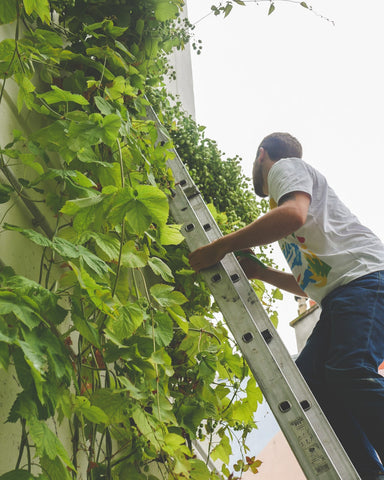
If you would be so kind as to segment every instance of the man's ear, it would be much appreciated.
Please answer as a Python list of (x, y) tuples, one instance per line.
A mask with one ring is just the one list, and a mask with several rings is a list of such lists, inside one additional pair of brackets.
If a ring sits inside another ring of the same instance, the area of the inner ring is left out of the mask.
[(262, 162), (265, 160), (267, 154), (266, 150), (262, 147), (259, 148), (259, 153), (258, 157), (261, 163)]

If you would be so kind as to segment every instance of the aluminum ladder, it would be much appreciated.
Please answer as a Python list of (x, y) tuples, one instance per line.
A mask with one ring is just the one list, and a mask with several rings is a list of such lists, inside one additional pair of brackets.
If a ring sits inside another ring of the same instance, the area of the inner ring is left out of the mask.
[[(274, 415), (296, 458), (308, 480), (360, 480), (359, 476), (318, 404), (279, 336), (237, 260), (233, 254), (228, 254), (219, 264), (203, 271), (202, 275), (221, 311), (227, 324)], [(188, 247), (192, 251), (222, 236), (221, 232), (179, 156), (176, 150), (172, 149), (175, 157), (166, 164), (172, 170), (175, 180), (175, 189), (169, 202), (171, 215), (178, 224), (182, 224), (182, 232), (185, 237)], [(169, 136), (153, 110), (150, 106), (147, 111), (148, 118), (154, 121), (157, 129), (159, 142), (169, 142)]]

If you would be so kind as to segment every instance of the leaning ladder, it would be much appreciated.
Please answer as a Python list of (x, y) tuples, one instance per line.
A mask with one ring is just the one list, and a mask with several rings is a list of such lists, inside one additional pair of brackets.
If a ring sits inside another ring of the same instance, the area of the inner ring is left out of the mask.
[[(302, 376), (291, 358), (234, 255), (230, 253), (217, 265), (202, 272), (203, 277), (216, 301), (244, 357), (301, 467), (308, 480), (361, 480)], [(175, 158), (168, 162), (175, 179), (175, 190), (170, 202), (170, 211), (176, 222), (182, 224), (182, 232), (191, 251), (219, 238), (222, 234), (176, 151), (173, 150)], [(148, 113), (149, 118), (155, 122), (158, 134), (158, 142), (169, 142), (169, 136), (150, 107)]]

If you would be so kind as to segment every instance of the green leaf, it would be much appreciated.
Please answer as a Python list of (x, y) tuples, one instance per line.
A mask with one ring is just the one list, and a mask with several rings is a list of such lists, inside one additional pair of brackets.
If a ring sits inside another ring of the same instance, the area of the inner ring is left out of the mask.
[(161, 347), (165, 347), (169, 345), (172, 340), (174, 332), (173, 329), (173, 322), (171, 318), (165, 312), (157, 311), (155, 315), (155, 324), (154, 333), (156, 344)]
[(32, 94), (36, 88), (27, 76), (20, 73), (15, 73), (14, 78), (19, 86), (19, 92), (17, 98), (17, 109), (20, 113), (24, 104), (30, 110), (32, 110), (34, 106), (34, 98)]
[[(174, 433), (167, 433), (164, 438), (165, 442), (165, 448), (168, 453), (171, 454), (180, 449), (183, 445), (185, 449), (185, 442), (186, 442), (185, 438), (181, 436)], [(188, 454), (189, 452), (188, 447), (184, 453)]]
[(240, 422), (248, 423), (248, 422), (252, 421), (254, 412), (251, 407), (248, 401), (249, 400), (241, 400), (233, 403), (231, 408), (232, 410), (232, 416), (233, 420)]
[(150, 289), (151, 294), (160, 305), (164, 307), (170, 307), (176, 305), (182, 305), (188, 301), (186, 297), (180, 292), (174, 291), (174, 287), (168, 285), (162, 284), (154, 284)]
[(183, 242), (185, 238), (184, 237), (181, 233), (180, 231), (181, 227), (181, 225), (164, 225), (160, 227), (160, 241), (162, 245), (178, 245)]
[(17, 14), (16, 1), (14, 0), (1, 0), (0, 5), (0, 24), (7, 24), (12, 22), (17, 19)]
[(8, 202), (10, 200), (11, 196), (10, 194), (14, 191), (12, 187), (9, 185), (7, 185), (0, 183), (0, 204)]
[(37, 453), (40, 456), (47, 456), (50, 460), (54, 460), (59, 456), (68, 467), (74, 470), (74, 467), (64, 447), (56, 436), (43, 421), (35, 420), (28, 420), (29, 433), (31, 438), (35, 444)]
[(165, 281), (174, 283), (174, 278), (171, 270), (160, 258), (156, 257), (152, 257), (148, 259), (148, 264), (151, 268), (155, 275), (160, 275)]
[(108, 315), (112, 315), (112, 310), (111, 306), (113, 302), (111, 291), (110, 289), (98, 284), (83, 268), (78, 268), (73, 262), (68, 262), (75, 274), (81, 287), (87, 291), (89, 297), (96, 307)]
[(63, 341), (48, 329), (44, 328), (37, 333), (37, 337), (40, 341), (41, 346), (44, 350), (48, 358), (50, 372), (54, 373), (57, 379), (71, 379), (73, 372), (73, 368), (68, 355), (68, 352)]
[(13, 352), (14, 363), (17, 374), (17, 378), (25, 392), (21, 392), (21, 395), (24, 394), (28, 397), (29, 396), (25, 393), (33, 389), (33, 380), (31, 376), (31, 372), (29, 366), (25, 360), (23, 352), (20, 348), (16, 348)]
[(40, 346), (40, 342), (33, 330), (29, 335), (25, 334), (26, 341), (20, 341), (18, 342), (25, 356), (27, 363), (41, 374), (44, 374), (48, 369), (48, 364), (47, 357), (44, 350)]
[(103, 195), (97, 195), (97, 196), (72, 200), (67, 201), (60, 211), (65, 214), (74, 215), (82, 209), (90, 207), (99, 204), (103, 199)]
[(268, 11), (268, 15), (270, 15), (274, 12), (275, 8), (275, 7), (274, 3), (271, 3), (271, 4)]
[(121, 264), (126, 267), (133, 268), (142, 268), (147, 265), (148, 261), (148, 255), (143, 251), (137, 250), (134, 240), (128, 242), (123, 246)]
[(0, 315), (4, 315), (12, 313), (23, 323), (31, 330), (39, 324), (43, 320), (39, 313), (34, 310), (31, 306), (25, 304), (21, 298), (13, 293), (9, 292), (0, 291)]
[(121, 36), (126, 32), (128, 28), (126, 27), (121, 27), (115, 26), (111, 20), (104, 20), (103, 25), (106, 32), (114, 39), (115, 39)]
[(23, 0), (24, 7), (27, 14), (30, 15), (33, 13), (35, 13), (39, 16), (42, 21), (46, 23), (50, 23), (51, 18), (50, 13), (50, 8), (48, 0)]
[(140, 185), (136, 187), (137, 195), (137, 200), (143, 204), (147, 208), (151, 215), (154, 222), (161, 225), (165, 225), (167, 221), (169, 213), (169, 205), (167, 197), (159, 188), (148, 185)]
[(81, 123), (71, 122), (68, 132), (68, 148), (72, 151), (78, 153), (81, 149), (88, 148), (99, 143), (103, 135), (102, 128), (100, 125), (91, 120), (87, 122)]
[(190, 474), (190, 480), (210, 480), (211, 476), (210, 472), (207, 466), (204, 461), (197, 459), (190, 459), (189, 462), (191, 464), (192, 468)]
[(81, 162), (86, 163), (95, 163), (107, 169), (108, 168), (112, 168), (113, 165), (106, 162), (101, 161), (100, 158), (94, 151), (91, 147), (83, 147), (78, 151), (77, 152), (77, 157)]
[(128, 303), (120, 308), (117, 315), (108, 319), (107, 324), (108, 329), (121, 341), (131, 337), (137, 329), (142, 323), (144, 319), (144, 313), (140, 306), (136, 304), (132, 303)]
[(125, 187), (120, 189), (114, 197), (112, 207), (107, 214), (108, 220), (115, 224), (121, 223), (121, 222), (125, 215), (127, 211), (127, 207), (130, 203), (133, 197), (133, 189), (130, 187)]
[(275, 328), (277, 328), (278, 324), (278, 315), (276, 311), (272, 312), (269, 316), (270, 316), (270, 319)]
[(94, 254), (84, 247), (79, 245), (75, 245), (67, 240), (57, 237), (53, 241), (51, 247), (54, 250), (60, 255), (65, 258), (69, 258), (73, 259), (80, 258), (90, 269), (94, 271), (97, 275), (102, 276), (110, 270), (107, 264), (100, 258)]
[[(185, 314), (182, 308), (178, 305), (173, 305), (175, 306), (169, 307), (167, 309), (168, 313), (170, 314), (173, 320), (177, 323), (184, 333), (188, 333), (189, 328), (189, 324), (185, 317)], [(179, 292), (174, 292), (177, 293)]]
[(248, 380), (246, 388), (247, 398), (247, 399), (250, 406), (253, 411), (257, 411), (257, 406), (263, 402), (263, 395), (259, 387), (257, 387), (254, 377), (252, 377)]
[(60, 460), (56, 458), (51, 460), (48, 456), (44, 456), (40, 459), (40, 463), (43, 470), (47, 475), (49, 480), (72, 480), (72, 477), (70, 473)]
[[(169, 377), (170, 377), (174, 374), (174, 370), (171, 365), (172, 365), (172, 361), (170, 357), (163, 347), (162, 349), (154, 351), (151, 355), (150, 359), (151, 363), (159, 365), (161, 365), (164, 369), (165, 374)], [(168, 400), (167, 401), (167, 405), (169, 405)]]
[(129, 410), (130, 408), (128, 399), (126, 395), (121, 395), (121, 390), (112, 390), (105, 388), (99, 389), (94, 392), (91, 398), (92, 404), (102, 409), (108, 417), (111, 423), (117, 424), (126, 421), (130, 417)]
[(0, 480), (36, 480), (36, 476), (35, 478), (31, 473), (25, 470), (16, 469), (18, 470), (13, 470), (6, 473), (0, 476)]
[(233, 6), (233, 4), (229, 3), (228, 2), (224, 9), (224, 18), (228, 16), (232, 10)]
[(120, 241), (116, 237), (106, 234), (91, 232), (89, 232), (89, 236), (95, 240), (97, 246), (106, 257), (109, 261), (116, 260), (119, 255), (120, 245)]
[(65, 118), (73, 122), (81, 123), (85, 123), (89, 121), (89, 117), (87, 113), (81, 110), (76, 110), (66, 113)]
[(299, 4), (303, 7), (308, 9), (309, 8), (306, 2), (302, 2)]
[(40, 162), (37, 160), (34, 154), (30, 154), (26, 153), (27, 154), (20, 154), (19, 158), (23, 164), (28, 166), (35, 170), (38, 174), (42, 175), (44, 173), (44, 169)]
[(77, 104), (83, 105), (87, 105), (90, 103), (83, 96), (78, 94), (74, 94), (68, 91), (61, 89), (55, 85), (51, 85), (51, 91), (46, 92), (42, 94), (38, 94), (37, 97), (43, 99), (49, 105), (61, 102), (73, 102)]
[(141, 36), (143, 34), (145, 23), (143, 19), (141, 18), (139, 18), (136, 23), (136, 32)]
[(168, 0), (161, 0), (157, 5), (155, 9), (155, 16), (158, 21), (163, 22), (164, 22), (173, 18), (175, 18), (178, 12), (178, 8), (176, 4), (172, 3)]
[(12, 225), (8, 224), (4, 224), (3, 228), (7, 230), (17, 231), (38, 245), (44, 247), (51, 247), (52, 243), (50, 239), (43, 235), (31, 229), (26, 229)]
[(146, 412), (141, 408), (136, 408), (133, 412), (132, 417), (137, 427), (140, 431), (146, 440), (148, 440), (158, 451), (164, 443), (162, 429), (158, 423), (154, 419), (151, 415)]
[(7, 370), (9, 366), (10, 362), (10, 355), (9, 351), (8, 342), (6, 343), (2, 341), (0, 341), (0, 368), (2, 368), (5, 370)]
[(103, 119), (103, 125), (102, 129), (103, 137), (102, 137), (105, 144), (112, 146), (116, 141), (122, 123), (121, 119), (118, 115), (114, 114), (109, 114), (111, 115), (106, 115)]
[(102, 409), (97, 406), (91, 405), (90, 401), (86, 397), (82, 396), (78, 396), (73, 401), (74, 405), (74, 409), (76, 414), (84, 415), (90, 422), (98, 424), (108, 424), (109, 422), (108, 416), (106, 414)]
[(280, 300), (283, 300), (283, 295), (281, 291), (279, 291), (281, 290), (277, 288), (273, 290), (272, 298)]
[(94, 99), (95, 104), (98, 109), (103, 115), (107, 115), (115, 113), (116, 109), (112, 104), (112, 103), (100, 96), (95, 96)]
[(229, 439), (227, 436), (223, 436), (219, 444), (213, 449), (211, 453), (211, 457), (213, 461), (220, 460), (227, 464), (229, 463), (229, 456), (231, 455), (232, 451), (232, 450)]
[(126, 207), (126, 221), (129, 226), (137, 235), (141, 235), (148, 229), (152, 222), (152, 216), (147, 207), (140, 202), (135, 200), (131, 200)]
[(100, 348), (100, 336), (96, 327), (89, 321), (88, 321), (81, 316), (72, 314), (72, 318), (74, 325), (81, 335), (92, 344), (99, 348)]
[[(35, 395), (31, 395), (31, 391), (27, 388), (24, 387), (25, 389), (19, 393), (18, 393), (15, 401), (12, 406), (8, 416), (7, 421), (11, 423), (16, 423), (20, 419), (35, 419), (38, 415), (38, 403), (36, 399)], [(28, 375), (30, 376), (29, 370)]]
[(131, 397), (137, 400), (141, 400), (147, 397), (146, 393), (138, 389), (127, 377), (123, 376), (119, 376), (118, 379), (124, 388), (120, 389), (119, 388), (119, 392), (124, 391), (128, 391)]

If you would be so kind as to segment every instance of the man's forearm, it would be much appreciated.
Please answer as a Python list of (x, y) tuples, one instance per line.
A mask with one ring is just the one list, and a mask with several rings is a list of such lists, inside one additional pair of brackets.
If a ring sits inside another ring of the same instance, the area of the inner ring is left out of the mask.
[(283, 272), (267, 267), (262, 271), (262, 275), (257, 278), (272, 285), (278, 288), (289, 292), (295, 295), (303, 297), (307, 297), (307, 295), (300, 287), (296, 281), (295, 277), (291, 274)]
[(226, 254), (258, 246), (272, 243), (296, 231), (305, 223), (310, 202), (310, 197), (306, 194), (301, 192), (297, 192), (284, 202), (284, 203), (253, 222), (249, 225), (235, 232), (222, 237), (205, 246), (199, 248), (192, 252), (189, 256), (190, 265), (196, 272), (208, 268), (222, 260)]
[(296, 208), (288, 203), (282, 206), (272, 210), (247, 226), (237, 231), (224, 236), (214, 242), (219, 248), (226, 253), (272, 243), (292, 233), (302, 226), (304, 222), (297, 213)]

